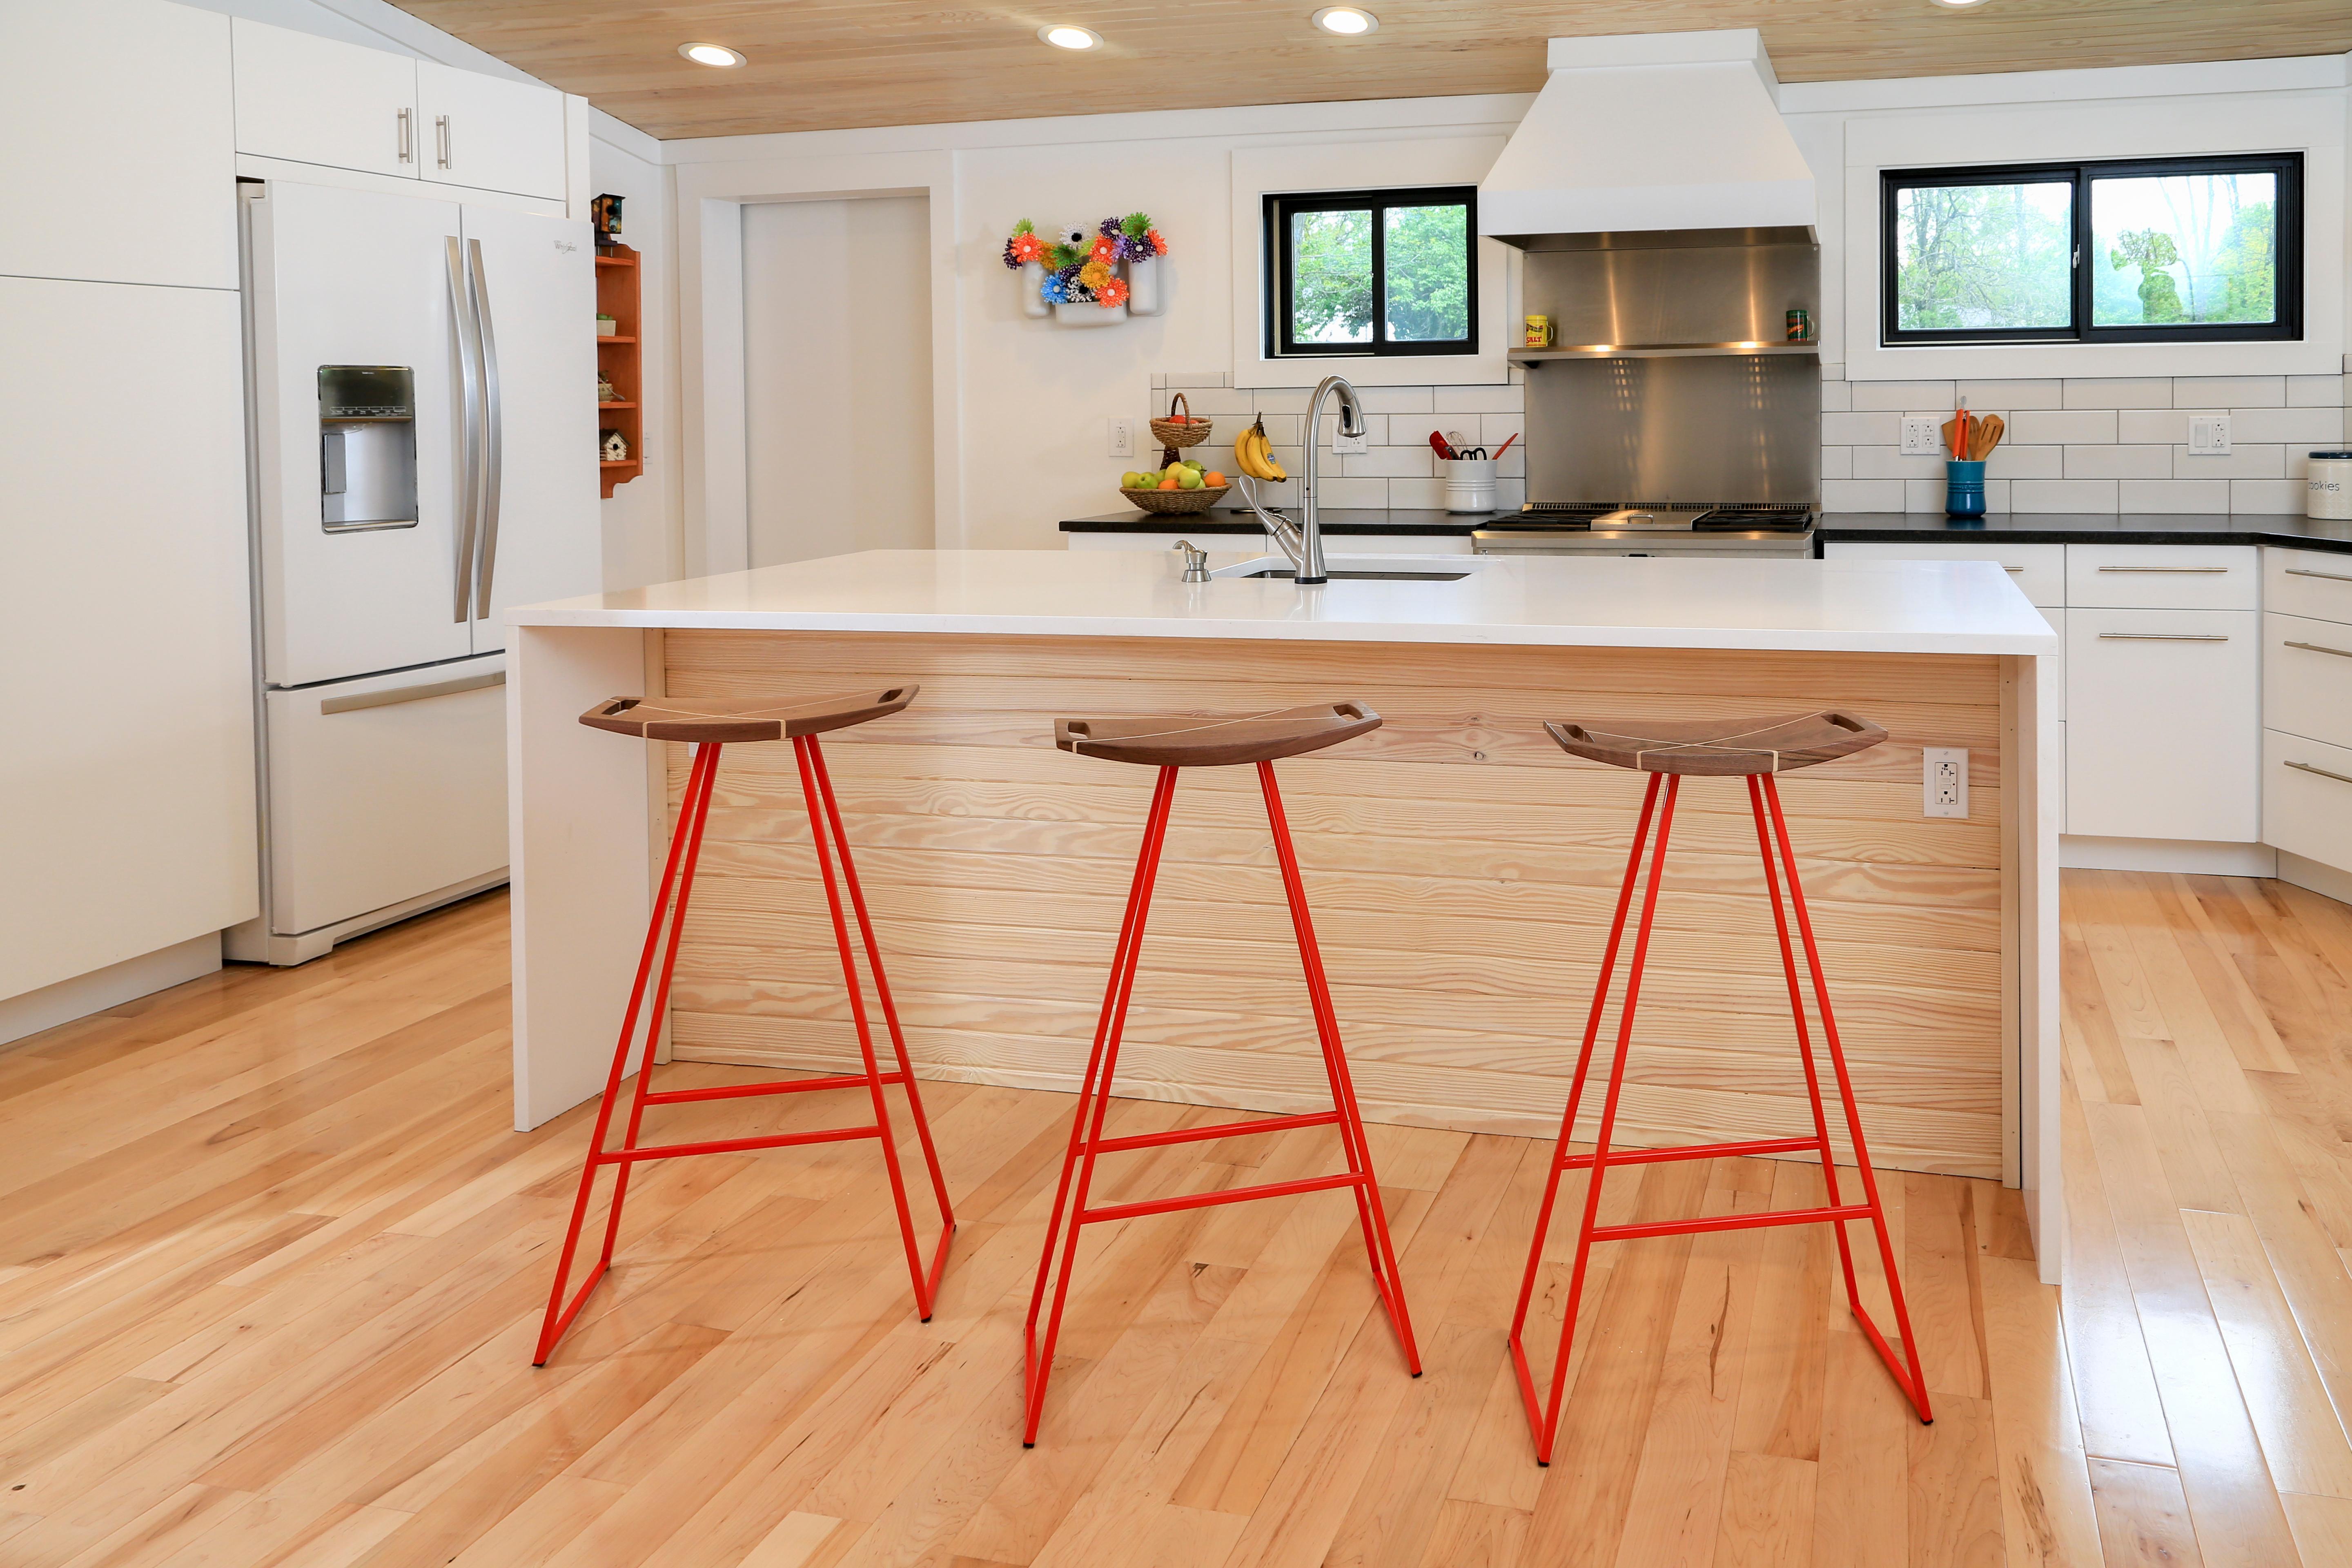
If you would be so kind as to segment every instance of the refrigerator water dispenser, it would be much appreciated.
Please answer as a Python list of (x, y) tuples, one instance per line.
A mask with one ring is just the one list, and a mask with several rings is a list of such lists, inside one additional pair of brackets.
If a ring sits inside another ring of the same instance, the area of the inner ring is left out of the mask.
[(323, 528), (330, 532), (417, 526), (414, 375), (410, 366), (320, 365), (317, 371)]

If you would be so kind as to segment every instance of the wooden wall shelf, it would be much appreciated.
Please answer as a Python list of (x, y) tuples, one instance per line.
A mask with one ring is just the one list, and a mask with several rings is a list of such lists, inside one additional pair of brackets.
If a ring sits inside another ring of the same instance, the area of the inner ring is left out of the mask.
[(597, 336), (599, 371), (617, 390), (618, 400), (599, 403), (600, 448), (604, 431), (617, 429), (628, 443), (629, 459), (619, 463), (599, 460), (601, 496), (610, 500), (616, 487), (643, 474), (645, 455), (641, 404), (642, 369), (639, 336), (641, 326), (641, 273), (638, 252), (617, 245), (594, 257), (598, 310), (615, 319), (616, 334)]

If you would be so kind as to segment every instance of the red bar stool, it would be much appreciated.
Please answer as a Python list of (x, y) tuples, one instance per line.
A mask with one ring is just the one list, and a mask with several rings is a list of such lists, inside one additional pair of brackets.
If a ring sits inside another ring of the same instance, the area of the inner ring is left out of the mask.
[[(1620, 729), (1549, 722), (1547, 731), (1572, 755), (1650, 773), (1509, 1334), (1509, 1344), (1540, 1464), (1549, 1465), (1564, 1402), (1566, 1374), (1591, 1247), (1593, 1242), (1793, 1224), (1829, 1223), (1835, 1231), (1850, 1308), (1924, 1425), (1933, 1417), (1891, 1243), (1776, 785), (1775, 774), (1864, 751), (1887, 738), (1877, 725), (1837, 711), (1701, 721), (1654, 721)], [(1814, 1129), (1811, 1135), (1612, 1152), (1611, 1147), (1680, 778), (1685, 775), (1741, 776), (1746, 783), (1778, 935)], [(1666, 1161), (1790, 1152), (1815, 1150), (1821, 1158), (1829, 1198), (1825, 1207), (1601, 1226), (1595, 1220), (1605, 1170)], [(1561, 1174), (1580, 1167), (1590, 1171), (1548, 1409), (1537, 1394), (1522, 1336)], [(1643, 852), (1655, 820), (1654, 838), (1594, 1153), (1571, 1156), (1569, 1149)], [(1825, 1046), (1855, 1155), (1864, 1202), (1843, 1203), (1802, 996), (1775, 868), (1776, 854), (1802, 945)], [(1905, 1356), (1900, 1362), (1859, 1301), (1853, 1254), (1843, 1223), (1866, 1217), (1873, 1225)]]
[[(956, 1223), (817, 735), (899, 712), (919, 691), (909, 683), (878, 689), (722, 700), (614, 698), (583, 714), (581, 723), (625, 735), (695, 744), (693, 761), (532, 1363), (541, 1366), (610, 1264), (631, 1172), (641, 1162), (873, 1137), (881, 1146), (919, 1316), (928, 1321)], [(723, 744), (788, 740), (794, 748), (819, 871), (829, 907), (864, 1068), (859, 1072), (784, 1081), (660, 1092), (650, 1091), (654, 1058)], [(647, 1106), (845, 1089), (865, 1088), (872, 1100), (870, 1123), (814, 1131), (641, 1147), (641, 1124)], [(920, 1256), (883, 1090), (895, 1083), (905, 1089), (944, 1227), (927, 1270)], [(880, 1072), (827, 842), (835, 849), (898, 1066)], [(597, 1172), (609, 1166), (617, 1173), (600, 1254), (586, 1279), (566, 1303), (565, 1289)], [(605, 1149), (657, 948), (663, 950), (621, 1144)]]
[[(1374, 1281), (1415, 1378), (1422, 1371), (1381, 1196), (1272, 764), (1275, 760), (1329, 747), (1380, 727), (1380, 715), (1358, 703), (1346, 702), (1255, 714), (1063, 720), (1056, 725), (1056, 744), (1065, 751), (1159, 769), (1125, 918), (1076, 1114), (1024, 1328), (1025, 1447), (1034, 1446), (1081, 1228), (1086, 1225), (1234, 1202), (1346, 1187), (1352, 1188)], [(1255, 764), (1300, 954), (1311, 1008), (1334, 1103), (1332, 1110), (1108, 1139), (1102, 1130), (1178, 773), (1185, 767)], [(1097, 1158), (1103, 1153), (1328, 1124), (1339, 1129), (1346, 1173), (1089, 1208), (1087, 1205)], [(1036, 1325), (1050, 1278), (1055, 1282), (1042, 1347)], [(1056, 1240), (1063, 1242), (1058, 1274), (1053, 1267)]]

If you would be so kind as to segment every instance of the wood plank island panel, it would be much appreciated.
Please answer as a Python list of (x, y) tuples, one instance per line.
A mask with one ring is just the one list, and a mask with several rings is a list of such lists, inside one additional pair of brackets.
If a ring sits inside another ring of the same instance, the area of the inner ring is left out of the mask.
[[(872, 679), (919, 681), (923, 693), (905, 713), (828, 738), (827, 753), (911, 1048), (927, 1077), (1069, 1089), (1089, 1047), (1153, 773), (1055, 751), (1053, 720), (1070, 714), (1250, 710), (1352, 698), (1382, 712), (1384, 728), (1344, 747), (1276, 764), (1366, 1115), (1404, 1124), (1540, 1135), (1557, 1125), (1644, 781), (1565, 755), (1540, 732), (1541, 720), (1706, 716), (1840, 704), (1885, 726), (1888, 743), (1781, 782), (1874, 1152), (1888, 1165), (1979, 1177), (2000, 1174), (2004, 951), (2000, 660), (1967, 657), (668, 630), (661, 660), (671, 696), (730, 695)], [(1253, 771), (1189, 770), (1180, 783), (1118, 1077), (1122, 1094), (1276, 1111), (1318, 1107), (1327, 1094)], [(1805, 1131), (1808, 1116), (1744, 788), (1736, 781), (1690, 779), (1682, 794), (1621, 1121), (1624, 1141), (1640, 1145)], [(731, 747), (721, 773), (673, 998), (673, 1048), (682, 1059), (837, 1069), (856, 1050), (789, 749)], [(1973, 817), (1956, 822), (1920, 816), (1920, 747), (1969, 748)], [(675, 812), (688, 752), (669, 747), (669, 801)]]

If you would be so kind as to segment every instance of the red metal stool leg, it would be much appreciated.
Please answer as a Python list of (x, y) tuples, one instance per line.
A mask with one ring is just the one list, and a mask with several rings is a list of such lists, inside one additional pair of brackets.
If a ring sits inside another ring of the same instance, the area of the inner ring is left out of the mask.
[(1271, 763), (1260, 762), (1256, 766), (1302, 963), (1321, 1051), (1339, 1119), (1339, 1124), (1349, 1171), (1361, 1178), (1354, 1189), (1360, 1221), (1374, 1280), (1413, 1376), (1421, 1376), (1422, 1368), (1367, 1138), (1349, 1074), (1295, 852)]
[(717, 742), (697, 746), (625, 1018), (604, 1093), (533, 1360), (534, 1365), (544, 1365), (553, 1347), (610, 1266), (632, 1163), (617, 1162), (615, 1184), (599, 1259), (567, 1306), (564, 1293), (597, 1171), (604, 1163), (604, 1142), (620, 1090), (667, 914), (670, 922), (623, 1147), (635, 1149), (656, 1043), (677, 952), (679, 937), (721, 749)]
[[(1824, 975), (1773, 774), (1767, 773), (1750, 778), (1751, 801), (1761, 839), (1768, 811), (1802, 945), (1826, 1048), (1832, 1068), (1903, 1349), (1900, 1362), (1860, 1302), (1856, 1275), (1842, 1218), (1835, 1224), (1850, 1309), (1924, 1424), (1933, 1423), (1932, 1410), (1874, 1169), (1870, 1161), (1847, 1066), (1826, 989)], [(1779, 892), (1772, 877), (1773, 845), (1763, 845), (1764, 863), (1820, 1143), (1829, 1204), (1833, 1210), (1841, 1208), (1834, 1156), (1830, 1142)]]
[[(1024, 1328), (1024, 1447), (1034, 1445), (1097, 1155), (1100, 1152), (1101, 1130), (1176, 781), (1177, 767), (1160, 768), (1095, 1039), (1086, 1071)], [(1035, 1325), (1054, 1262), (1055, 1243), (1067, 1228), (1043, 1344), (1039, 1343)], [(1074, 1167), (1076, 1172), (1075, 1198), (1064, 1208), (1072, 1193)]]

